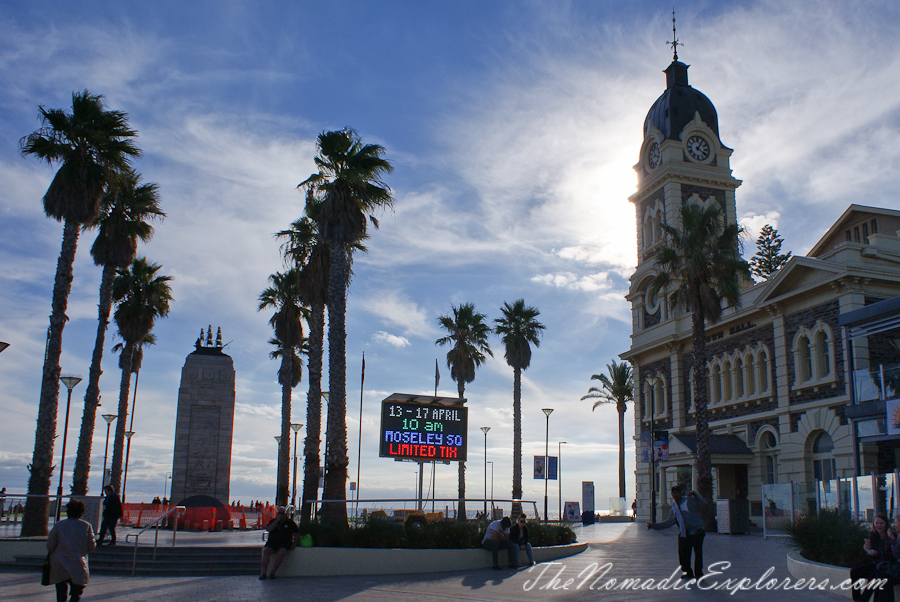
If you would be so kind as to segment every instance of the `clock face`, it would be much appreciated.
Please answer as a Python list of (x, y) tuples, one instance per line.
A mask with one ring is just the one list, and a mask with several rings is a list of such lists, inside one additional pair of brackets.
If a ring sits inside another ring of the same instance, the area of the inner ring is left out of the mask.
[(651, 169), (655, 169), (659, 165), (661, 161), (660, 156), (660, 148), (658, 143), (653, 143), (649, 150), (648, 157), (648, 162)]
[(697, 161), (705, 161), (709, 156), (710, 150), (709, 145), (704, 138), (697, 136), (691, 136), (687, 142), (687, 149), (690, 156)]

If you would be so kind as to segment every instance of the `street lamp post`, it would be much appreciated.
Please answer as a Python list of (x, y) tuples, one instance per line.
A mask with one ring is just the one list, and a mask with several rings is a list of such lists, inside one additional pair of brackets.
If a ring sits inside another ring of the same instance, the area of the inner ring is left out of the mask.
[(164, 495), (162, 499), (167, 500), (168, 487), (168, 483), (171, 478), (172, 474), (168, 472), (167, 471), (164, 483)]
[(558, 467), (557, 474), (559, 493), (559, 520), (561, 524), (563, 521), (563, 510), (562, 506), (561, 485), (561, 445), (568, 443), (565, 441), (560, 441), (558, 447)]
[(484, 458), (485, 463), (484, 467), (484, 516), (487, 517), (487, 450), (487, 434), (491, 427), (484, 426), (480, 428), (484, 434), (485, 447)]
[(130, 442), (132, 437), (135, 433), (132, 429), (124, 433), (127, 440), (125, 462), (124, 472), (122, 486), (122, 493), (121, 497), (124, 504), (126, 497), (127, 476), (130, 451)]
[(101, 479), (102, 484), (101, 487), (101, 491), (106, 485), (106, 475), (108, 451), (108, 445), (111, 423), (118, 418), (116, 414), (105, 414), (101, 416), (107, 423), (107, 430), (105, 447), (103, 471)]
[(278, 500), (278, 470), (277, 466), (280, 461), (280, 449), (282, 437), (280, 436), (274, 436), (277, 445), (276, 450), (277, 448), (276, 463), (276, 492), (275, 501), (277, 506)]
[(59, 378), (68, 389), (67, 401), (64, 428), (62, 451), (60, 465), (60, 478), (57, 493), (56, 515), (55, 520), (58, 522), (60, 518), (61, 505), (63, 492), (63, 486), (62, 488), (64, 470), (68, 425), (70, 407), (73, 388), (82, 380), (80, 377), (72, 376), (64, 376)]
[(493, 516), (494, 498), (494, 463), (495, 462), (491, 461), (486, 462), (491, 465), (491, 505), (492, 513), (491, 520)]
[(293, 487), (292, 492), (291, 505), (296, 508), (297, 473), (297, 434), (304, 424), (301, 423), (291, 423), (290, 427), (294, 432), (294, 445), (293, 468)]
[(546, 417), (545, 447), (544, 468), (545, 491), (544, 500), (544, 522), (548, 522), (548, 467), (549, 463), (548, 459), (549, 453), (549, 416), (555, 410), (552, 408), (544, 408), (542, 410)]

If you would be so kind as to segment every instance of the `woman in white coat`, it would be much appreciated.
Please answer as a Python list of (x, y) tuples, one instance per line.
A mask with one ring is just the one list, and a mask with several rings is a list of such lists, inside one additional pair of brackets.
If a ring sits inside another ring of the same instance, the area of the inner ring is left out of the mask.
[(81, 519), (85, 511), (85, 504), (79, 500), (71, 500), (66, 507), (68, 518), (55, 524), (48, 537), (47, 544), (51, 562), (50, 581), (56, 585), (57, 602), (66, 602), (69, 588), (71, 587), (71, 602), (79, 602), (82, 593), (89, 579), (87, 555), (95, 549), (94, 535), (91, 524)]

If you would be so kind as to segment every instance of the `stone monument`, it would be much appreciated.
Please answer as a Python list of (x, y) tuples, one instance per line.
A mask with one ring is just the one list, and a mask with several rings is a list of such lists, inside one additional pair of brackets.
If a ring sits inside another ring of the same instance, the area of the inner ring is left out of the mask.
[(216, 499), (224, 505), (229, 505), (230, 474), (235, 401), (235, 372), (232, 358), (224, 353), (220, 327), (214, 344), (210, 325), (205, 338), (202, 329), (195, 345), (195, 350), (187, 356), (182, 372), (177, 408), (171, 492), (171, 500), (175, 503), (192, 496), (205, 495)]

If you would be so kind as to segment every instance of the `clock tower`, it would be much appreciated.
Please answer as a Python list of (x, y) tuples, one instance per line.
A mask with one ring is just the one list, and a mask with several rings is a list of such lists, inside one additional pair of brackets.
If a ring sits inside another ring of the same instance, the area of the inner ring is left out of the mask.
[(644, 121), (643, 140), (638, 163), (634, 167), (638, 177), (637, 191), (628, 199), (635, 205), (637, 226), (638, 266), (632, 278), (628, 299), (632, 301), (634, 334), (668, 319), (664, 305), (655, 298), (648, 298), (649, 283), (656, 273), (654, 256), (663, 245), (664, 239), (660, 224), (677, 225), (678, 210), (683, 202), (718, 205), (728, 224), (736, 222), (735, 191), (741, 182), (732, 177), (729, 162), (732, 151), (720, 141), (717, 113), (711, 101), (688, 83), (688, 65), (678, 61), (677, 56), (666, 70), (666, 89), (651, 107)]

